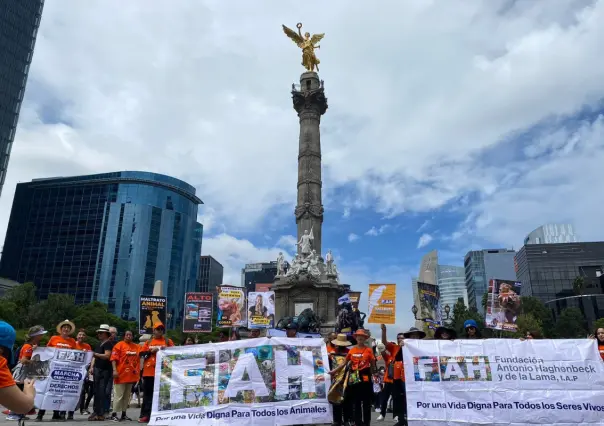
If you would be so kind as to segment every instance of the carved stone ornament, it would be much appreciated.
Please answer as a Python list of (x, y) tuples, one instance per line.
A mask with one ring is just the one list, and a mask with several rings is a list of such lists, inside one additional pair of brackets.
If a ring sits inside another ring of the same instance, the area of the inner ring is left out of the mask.
[(294, 108), (298, 113), (305, 111), (310, 112), (314, 110), (319, 114), (324, 114), (328, 108), (327, 103), (327, 99), (322, 88), (309, 91), (302, 92), (296, 91), (292, 91), (292, 96)]

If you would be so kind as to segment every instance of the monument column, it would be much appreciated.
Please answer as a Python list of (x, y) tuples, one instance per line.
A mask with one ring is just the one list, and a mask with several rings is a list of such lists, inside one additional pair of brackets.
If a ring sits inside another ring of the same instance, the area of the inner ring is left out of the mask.
[(292, 92), (293, 105), (298, 114), (300, 126), (298, 164), (297, 203), (295, 211), (298, 242), (305, 231), (312, 231), (313, 237), (312, 247), (321, 257), (322, 249), (322, 226), (324, 209), (322, 203), (321, 158), (320, 127), (321, 116), (327, 111), (327, 100), (324, 93), (323, 83), (316, 72), (310, 71), (301, 74), (299, 91), (294, 85)]

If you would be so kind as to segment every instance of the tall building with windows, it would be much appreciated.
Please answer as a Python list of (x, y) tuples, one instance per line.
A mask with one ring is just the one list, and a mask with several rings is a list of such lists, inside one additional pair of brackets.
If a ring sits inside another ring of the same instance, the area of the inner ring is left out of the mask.
[(211, 256), (205, 255), (200, 257), (199, 268), (198, 287), (198, 291), (215, 293), (216, 287), (221, 285), (223, 282), (223, 266), (215, 259)]
[(44, 299), (51, 293), (62, 293), (74, 295), (77, 303), (86, 303), (96, 300), (107, 304), (110, 312), (127, 319), (138, 319), (140, 295), (151, 294), (156, 280), (163, 280), (172, 325), (181, 321), (185, 291), (196, 291), (203, 228), (196, 220), (199, 206), (203, 202), (197, 197), (195, 187), (173, 177), (145, 172), (125, 171), (93, 175), (39, 179), (17, 185), (0, 264), (0, 277), (22, 282), (32, 282), (37, 286), (40, 299)]
[(477, 309), (478, 312), (484, 315), (484, 308), (482, 304), (483, 295), (487, 292), (487, 283), (491, 279), (516, 280), (516, 275), (514, 263), (515, 251), (507, 249), (484, 249), (486, 250), (469, 251), (464, 258), (465, 279), (468, 296), (469, 307)]
[(0, 195), (4, 183), (16, 130), (21, 104), (23, 100), (26, 84), (44, 4), (44, 0), (1, 0), (0, 5), (0, 142)]
[(446, 318), (446, 314), (445, 307), (448, 305), (450, 309), (450, 315), (452, 315), (453, 309), (459, 298), (463, 299), (465, 306), (468, 306), (468, 297), (465, 280), (465, 268), (460, 266), (438, 265), (437, 270), (438, 283), (440, 294), (440, 302), (442, 318)]
[(537, 228), (527, 235), (524, 241), (524, 245), (537, 244), (569, 243), (579, 241), (578, 237), (575, 233), (573, 226), (569, 224), (546, 224), (548, 225), (543, 225)]
[(250, 264), (246, 264), (241, 273), (241, 286), (246, 288), (247, 291), (255, 291), (256, 284), (264, 284), (273, 283), (277, 272), (277, 261), (272, 261), (268, 262)]
[(596, 319), (604, 317), (604, 242), (582, 242), (578, 243), (542, 244), (527, 244), (517, 254), (516, 259), (518, 267), (517, 277), (522, 284), (521, 296), (534, 296), (546, 304), (553, 312), (556, 317), (566, 308), (575, 307), (581, 310), (590, 328)]

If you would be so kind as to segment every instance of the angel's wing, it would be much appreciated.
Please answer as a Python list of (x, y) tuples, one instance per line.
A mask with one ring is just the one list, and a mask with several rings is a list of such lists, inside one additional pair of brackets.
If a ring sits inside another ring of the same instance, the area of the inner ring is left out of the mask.
[(301, 36), (291, 29), (287, 27), (284, 25), (282, 25), (284, 33), (297, 44), (298, 44), (304, 41), (303, 40)]
[(311, 41), (313, 44), (314, 45), (321, 41), (324, 38), (325, 34), (326, 33), (323, 33), (319, 34), (315, 34), (311, 37)]

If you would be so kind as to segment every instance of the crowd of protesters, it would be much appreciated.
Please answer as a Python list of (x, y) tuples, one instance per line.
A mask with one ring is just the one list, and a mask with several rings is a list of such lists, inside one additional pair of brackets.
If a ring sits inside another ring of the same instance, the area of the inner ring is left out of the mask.
[[(405, 332), (396, 334), (396, 342), (388, 341), (386, 325), (381, 325), (381, 344), (373, 345), (366, 344), (369, 336), (367, 331), (361, 329), (351, 335), (331, 333), (326, 340), (329, 355), (332, 383), (329, 399), (333, 406), (333, 426), (352, 425), (370, 425), (372, 409), (379, 413), (378, 422), (384, 421), (388, 411), (392, 411), (392, 416), (396, 425), (407, 425), (407, 417), (405, 385), (405, 376), (402, 349), (406, 340), (425, 339), (427, 333), (414, 327)], [(481, 333), (475, 320), (465, 320), (463, 339), (481, 339)], [(433, 340), (454, 340), (458, 338), (456, 331), (448, 327), (440, 326), (434, 332)], [(598, 328), (592, 338), (596, 339), (600, 355), (604, 362), (604, 328)], [(529, 331), (521, 340), (542, 338), (539, 333)], [(380, 356), (383, 361), (384, 367), (377, 368), (377, 360)]]
[[(156, 322), (151, 337), (135, 343), (132, 331), (125, 331), (120, 342), (116, 328), (103, 323), (96, 331), (98, 343), (93, 349), (86, 341), (86, 331), (77, 329), (73, 322), (66, 320), (56, 325), (57, 334), (51, 337), (46, 346), (87, 351), (91, 351), (93, 356), (76, 411), (89, 416), (88, 421), (131, 421), (127, 414), (132, 396), (137, 395), (140, 408), (139, 423), (147, 423), (150, 419), (155, 377), (156, 354), (161, 349), (174, 346), (174, 342), (165, 336), (165, 325)], [(405, 378), (402, 349), (406, 340), (426, 338), (426, 333), (416, 328), (396, 334), (396, 342), (388, 341), (386, 325), (381, 325), (381, 343), (376, 343), (367, 330), (359, 329), (353, 335), (330, 333), (326, 340), (332, 380), (329, 399), (333, 406), (333, 425), (369, 425), (372, 409), (379, 413), (378, 421), (384, 421), (390, 406), (394, 421), (399, 425), (406, 425)], [(46, 411), (34, 409), (35, 388), (32, 381), (23, 378), (23, 367), (31, 361), (34, 352), (47, 332), (41, 325), (30, 327), (24, 345), (15, 352), (16, 332), (10, 324), (0, 320), (0, 404), (10, 411), (5, 412), (8, 420), (22, 420), (27, 415), (36, 415), (35, 421), (42, 422)], [(480, 332), (475, 320), (467, 320), (464, 325), (464, 339), (481, 339)], [(455, 329), (440, 327), (435, 330), (433, 340), (457, 340)], [(596, 339), (601, 357), (604, 361), (604, 328), (598, 328), (592, 338)], [(55, 421), (68, 421), (73, 419), (74, 412), (54, 411), (51, 419)], [(241, 339), (239, 330), (233, 329), (229, 336), (221, 335), (220, 341)], [(286, 336), (292, 338), (298, 336), (295, 324), (286, 326)], [(251, 329), (247, 338), (260, 338), (260, 329)], [(528, 332), (522, 340), (540, 338), (538, 333)], [(196, 344), (192, 337), (187, 337), (182, 345)], [(377, 368), (377, 360), (383, 360), (384, 367)], [(89, 412), (89, 403), (94, 400), (93, 411)], [(142, 390), (142, 405), (139, 397)]]

